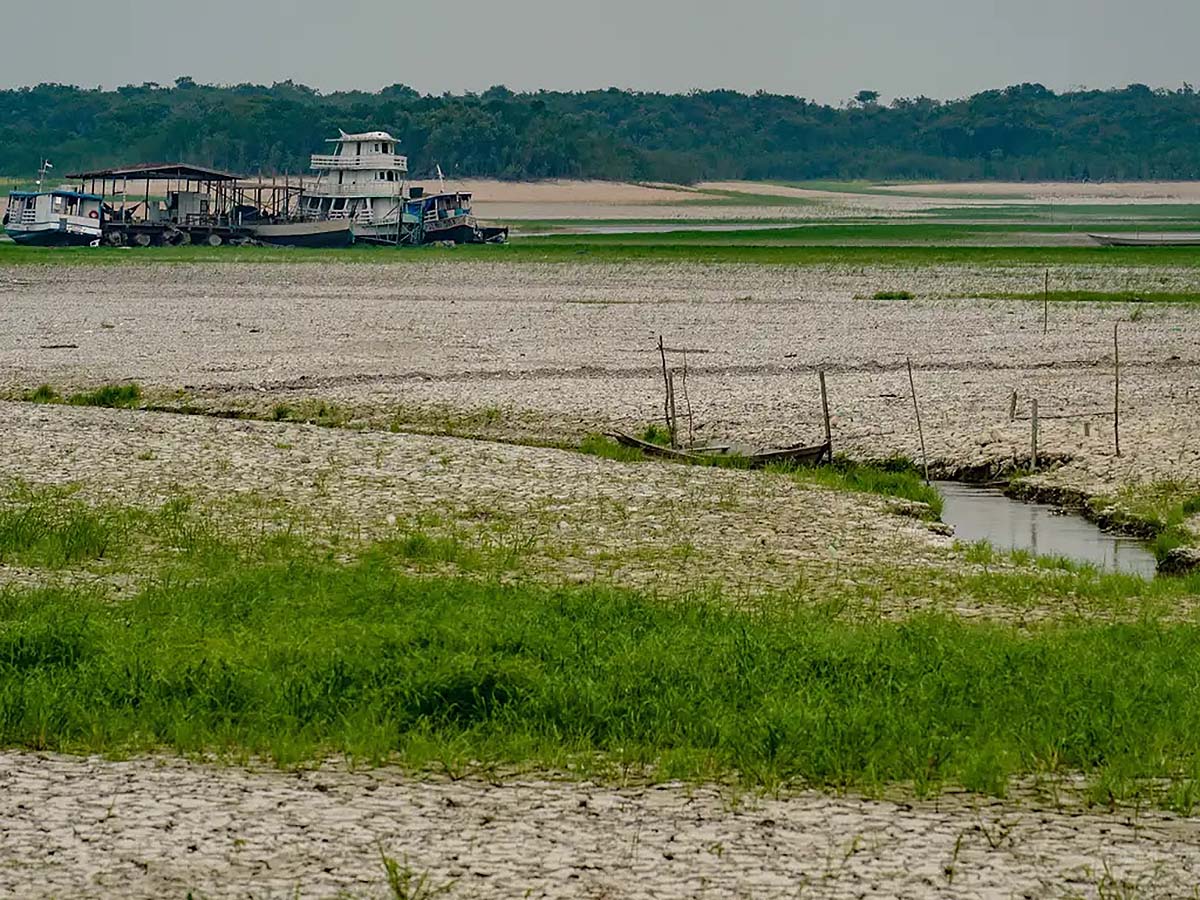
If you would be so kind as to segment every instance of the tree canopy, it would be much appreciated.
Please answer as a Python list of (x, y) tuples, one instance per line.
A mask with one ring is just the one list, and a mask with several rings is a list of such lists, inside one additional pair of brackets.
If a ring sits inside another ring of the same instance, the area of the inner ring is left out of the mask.
[(1200, 98), (1189, 84), (1172, 91), (1136, 84), (1120, 89), (1056, 93), (1039, 84), (1023, 84), (951, 101), (904, 97), (884, 106), (875, 90), (864, 90), (839, 108), (794, 96), (721, 90), (668, 94), (617, 90), (517, 93), (499, 85), (481, 93), (424, 95), (400, 83), (377, 92), (323, 93), (300, 84), (212, 86), (183, 76), (172, 87), (148, 83), (108, 91), (53, 84), (0, 91), (0, 173), (28, 177), (47, 156), (59, 170), (148, 161), (183, 161), (241, 172), (299, 172), (338, 130), (387, 129), (399, 137), (415, 176), (427, 175), (438, 165), (449, 174), (516, 179), (574, 177), (690, 182), (705, 179), (1200, 179)]

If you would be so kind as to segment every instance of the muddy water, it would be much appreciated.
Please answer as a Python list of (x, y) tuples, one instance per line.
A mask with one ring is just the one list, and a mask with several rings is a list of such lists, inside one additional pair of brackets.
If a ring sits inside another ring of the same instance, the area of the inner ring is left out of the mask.
[(1025, 550), (1038, 555), (1065, 557), (1074, 561), (1091, 564), (1103, 570), (1127, 572), (1149, 578), (1155, 576), (1156, 559), (1142, 543), (1134, 539), (1106, 533), (1080, 516), (1064, 513), (1052, 506), (1013, 500), (996, 489), (979, 487), (953, 482), (939, 482), (935, 485), (945, 500), (942, 520), (954, 527), (956, 538), (965, 543), (986, 541), (1002, 550)]

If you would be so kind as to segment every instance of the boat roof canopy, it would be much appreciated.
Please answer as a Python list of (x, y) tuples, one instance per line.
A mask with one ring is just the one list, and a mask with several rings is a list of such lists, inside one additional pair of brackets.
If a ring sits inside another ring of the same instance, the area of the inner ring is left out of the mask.
[(26, 198), (47, 195), (65, 197), (70, 197), (87, 200), (102, 201), (102, 197), (98, 195), (63, 189), (64, 190), (34, 191), (11, 191), (9, 195), (12, 198)]
[(81, 180), (95, 180), (131, 178), (137, 180), (190, 180), (206, 182), (230, 182), (239, 180), (239, 176), (209, 168), (182, 163), (150, 163), (71, 174), (66, 177)]
[(350, 141), (356, 142), (363, 141), (383, 141), (399, 143), (397, 139), (388, 133), (383, 131), (376, 131), (352, 134), (341, 132), (339, 138), (333, 139), (328, 139), (326, 143), (340, 143)]

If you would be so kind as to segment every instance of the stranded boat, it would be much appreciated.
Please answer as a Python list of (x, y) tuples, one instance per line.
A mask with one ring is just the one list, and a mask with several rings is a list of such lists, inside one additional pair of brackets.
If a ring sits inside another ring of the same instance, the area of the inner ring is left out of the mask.
[(398, 153), (399, 141), (385, 130), (350, 134), (341, 131), (338, 138), (330, 139), (334, 153), (312, 155), (310, 167), (317, 172), (316, 185), (305, 191), (299, 210), (304, 218), (320, 221), (349, 221), (356, 241), (394, 245), (412, 245), (438, 242), (469, 243), (499, 242), (507, 239), (509, 229), (479, 225), (472, 212), (472, 196), (468, 191), (427, 193), (422, 188), (408, 184), (408, 158)]
[(31, 246), (72, 246), (93, 244), (101, 239), (103, 231), (103, 198), (97, 195), (75, 190), (69, 186), (50, 191), (39, 190), (51, 165), (47, 160), (40, 168), (36, 191), (13, 191), (9, 193), (7, 210), (3, 218), (4, 230), (15, 242)]
[(1124, 234), (1089, 234), (1090, 238), (1103, 246), (1116, 247), (1200, 247), (1200, 233), (1126, 233)]

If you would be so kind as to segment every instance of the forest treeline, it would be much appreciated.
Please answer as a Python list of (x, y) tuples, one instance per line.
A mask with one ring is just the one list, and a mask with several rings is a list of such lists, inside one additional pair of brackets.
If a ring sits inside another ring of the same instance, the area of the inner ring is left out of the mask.
[(669, 94), (617, 91), (515, 93), (503, 87), (462, 95), (425, 95), (400, 84), (375, 92), (322, 93), (299, 84), (209, 86), (181, 77), (172, 87), (146, 84), (103, 91), (48, 84), (0, 92), (0, 174), (28, 177), (47, 156), (61, 173), (75, 168), (150, 161), (185, 161), (240, 172), (299, 172), (338, 130), (387, 129), (399, 137), (415, 176), (426, 176), (438, 164), (449, 174), (517, 179), (561, 177), (690, 182), (708, 179), (1200, 179), (1200, 96), (1188, 85), (1171, 91), (1136, 84), (1121, 89), (1054, 92), (1038, 84), (1022, 84), (949, 102), (916, 97), (881, 104), (875, 91), (864, 91), (837, 108), (786, 95), (716, 91)]

